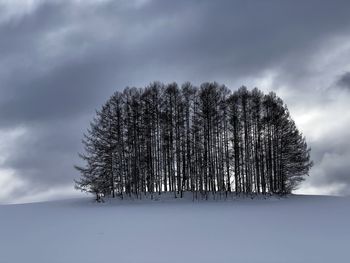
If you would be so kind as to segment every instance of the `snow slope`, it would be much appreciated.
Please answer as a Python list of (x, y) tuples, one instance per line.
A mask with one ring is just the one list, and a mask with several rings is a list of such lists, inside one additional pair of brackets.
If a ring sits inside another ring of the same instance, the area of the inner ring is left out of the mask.
[(245, 262), (319, 262), (350, 262), (350, 197), (304, 196), (292, 196), (284, 199), (272, 198), (267, 200), (259, 199), (245, 199), (218, 201), (165, 200), (159, 201), (108, 201), (102, 204), (95, 203), (89, 198), (17, 205), (0, 205), (0, 263), (61, 263), (118, 262), (122, 263), (133, 262)]

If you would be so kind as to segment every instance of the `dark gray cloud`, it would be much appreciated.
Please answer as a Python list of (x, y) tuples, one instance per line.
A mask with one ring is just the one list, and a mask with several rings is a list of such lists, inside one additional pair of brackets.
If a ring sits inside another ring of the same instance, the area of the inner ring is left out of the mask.
[[(350, 32), (349, 1), (277, 1), (161, 1), (157, 0), (133, 1), (57, 1), (37, 1), (29, 11), (9, 1), (0, 7), (0, 16), (5, 18), (0, 20), (0, 129), (9, 134), (18, 127), (24, 127), (25, 133), (15, 140), (0, 165), (4, 169), (14, 171), (17, 179), (25, 182), (25, 186), (14, 188), (8, 195), (20, 197), (50, 188), (72, 184), (75, 173), (72, 167), (78, 161), (76, 154), (81, 148), (80, 139), (95, 111), (114, 90), (120, 90), (127, 86), (138, 86), (145, 85), (154, 80), (183, 82), (189, 80), (195, 83), (216, 80), (235, 88), (242, 84), (256, 85), (279, 91), (297, 117), (303, 118), (303, 113), (311, 109), (322, 109), (321, 105), (328, 105), (337, 114), (340, 110), (338, 106), (350, 101), (344, 96), (340, 103), (332, 91), (324, 91), (320, 86), (336, 82), (335, 88), (350, 85), (348, 73), (338, 76), (343, 72), (348, 72), (350, 64), (342, 63), (327, 64), (334, 49), (346, 51), (342, 44), (350, 43), (346, 37)], [(317, 122), (319, 129), (327, 130), (322, 118), (314, 117), (311, 111), (311, 121), (301, 123), (314, 149), (313, 155), (317, 167), (310, 182), (312, 186), (325, 185), (329, 182), (350, 185), (345, 166), (331, 166), (324, 156), (349, 156), (350, 146), (346, 143), (348, 134), (340, 133), (336, 140), (326, 140), (328, 133), (320, 133), (308, 127)], [(348, 118), (342, 118), (342, 129), (349, 126)], [(333, 125), (334, 130), (340, 129)]]
[(350, 90), (350, 72), (347, 72), (342, 75), (341, 75), (337, 81), (337, 85), (339, 86)]

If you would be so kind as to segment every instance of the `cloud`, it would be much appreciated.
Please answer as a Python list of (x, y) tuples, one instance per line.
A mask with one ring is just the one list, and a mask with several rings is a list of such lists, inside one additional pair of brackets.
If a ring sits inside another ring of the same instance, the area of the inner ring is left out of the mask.
[(350, 187), (349, 189), (350, 181), (350, 163), (349, 165), (350, 151), (345, 154), (329, 153), (325, 153), (321, 161), (316, 164), (311, 173), (310, 177), (307, 178), (301, 189), (298, 190), (297, 193), (326, 194), (341, 195), (350, 195)]
[(312, 147), (315, 164), (310, 181), (304, 184), (310, 189), (326, 189), (328, 184), (336, 185), (333, 179), (345, 187), (333, 187), (328, 193), (343, 192), (349, 188), (350, 183), (346, 180), (345, 163), (341, 163), (342, 171), (331, 165), (330, 158), (344, 160), (348, 155), (350, 147), (348, 141), (349, 116), (346, 112), (350, 98), (347, 91), (350, 67), (350, 40), (348, 36), (350, 31), (349, 2), (340, 0), (335, 3), (329, 1), (313, 0), (301, 3), (293, 1), (210, 1), (168, 1), (152, 0), (122, 1), (35, 0), (29, 1), (0, 1), (0, 123), (0, 131), (13, 132), (20, 128), (26, 131), (15, 140), (1, 141), (6, 149), (2, 151), (0, 169), (11, 172), (14, 181), (23, 182), (7, 189), (6, 195), (19, 200), (31, 196), (40, 196), (47, 189), (60, 189), (71, 186), (76, 173), (72, 167), (78, 161), (76, 153), (81, 150), (80, 139), (96, 109), (116, 90), (121, 90), (127, 86), (143, 86), (154, 80), (200, 83), (206, 81), (218, 81), (234, 89), (244, 84), (250, 87), (258, 86), (266, 92), (273, 90), (284, 99), (297, 123)]
[(350, 90), (350, 72), (347, 72), (345, 73), (339, 77), (339, 78), (336, 83), (339, 86)]

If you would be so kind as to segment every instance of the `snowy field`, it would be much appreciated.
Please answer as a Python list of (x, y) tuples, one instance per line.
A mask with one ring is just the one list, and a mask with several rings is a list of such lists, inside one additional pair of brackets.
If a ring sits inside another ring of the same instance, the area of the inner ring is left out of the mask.
[(0, 263), (66, 263), (115, 262), (119, 263), (138, 262), (152, 263), (181, 262), (274, 262), (278, 263), (291, 262), (350, 262), (350, 197), (302, 196), (292, 196), (287, 198), (253, 199), (246, 199), (219, 201), (164, 200), (160, 201), (107, 201), (103, 204), (95, 203), (89, 198), (39, 203), (0, 206)]

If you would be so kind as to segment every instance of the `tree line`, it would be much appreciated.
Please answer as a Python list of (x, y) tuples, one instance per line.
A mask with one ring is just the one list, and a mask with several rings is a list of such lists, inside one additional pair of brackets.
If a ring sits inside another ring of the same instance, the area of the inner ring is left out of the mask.
[(184, 192), (193, 192), (193, 198), (207, 198), (209, 194), (243, 193), (248, 194), (287, 194), (297, 187), (311, 169), (310, 152), (304, 137), (297, 128), (289, 113), (287, 107), (275, 93), (263, 94), (257, 87), (250, 91), (244, 86), (232, 93), (226, 86), (215, 83), (204, 83), (198, 87), (186, 82), (180, 88), (176, 83), (166, 84), (155, 82), (144, 88), (127, 88), (121, 92), (115, 92), (96, 114), (83, 138), (84, 152), (80, 155), (85, 165), (75, 167), (81, 174), (80, 179), (75, 182), (78, 189), (95, 194), (98, 200), (103, 196), (111, 197), (133, 195), (139, 198), (146, 194), (152, 195), (170, 192), (176, 197), (182, 197)]

